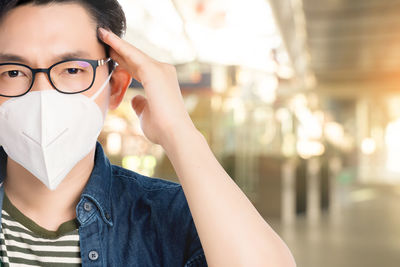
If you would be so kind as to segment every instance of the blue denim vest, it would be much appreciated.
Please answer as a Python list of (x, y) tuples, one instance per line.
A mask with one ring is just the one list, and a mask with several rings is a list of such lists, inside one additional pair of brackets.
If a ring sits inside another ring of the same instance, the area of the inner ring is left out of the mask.
[[(87, 185), (76, 208), (77, 218), (80, 224), (79, 231), (82, 266), (86, 267), (105, 266), (136, 266), (140, 267), (153, 266), (207, 266), (205, 257), (182, 187), (178, 184), (164, 180), (146, 177), (139, 174), (111, 164), (105, 155), (100, 143), (96, 144), (95, 165)], [(0, 147), (0, 181), (2, 182), (6, 175), (6, 168), (7, 156), (2, 147)], [(0, 185), (0, 206), (1, 208), (5, 189)]]

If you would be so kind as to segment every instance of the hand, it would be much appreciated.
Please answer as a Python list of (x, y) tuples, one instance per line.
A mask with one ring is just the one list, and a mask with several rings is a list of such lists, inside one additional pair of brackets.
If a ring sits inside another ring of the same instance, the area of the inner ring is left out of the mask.
[(139, 117), (142, 129), (146, 137), (151, 141), (164, 147), (169, 142), (183, 131), (193, 131), (195, 128), (185, 108), (177, 77), (176, 70), (174, 66), (154, 60), (129, 43), (123, 40), (110, 31), (100, 28), (99, 35), (102, 40), (111, 47), (110, 52), (110, 56), (135, 79), (143, 85), (145, 93), (145, 97), (140, 95), (135, 96), (131, 102), (133, 108)]

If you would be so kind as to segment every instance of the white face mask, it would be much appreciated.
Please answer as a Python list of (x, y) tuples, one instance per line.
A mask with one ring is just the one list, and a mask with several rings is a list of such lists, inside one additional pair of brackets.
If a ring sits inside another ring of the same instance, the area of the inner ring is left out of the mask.
[(29, 171), (51, 190), (55, 189), (78, 162), (88, 155), (95, 146), (98, 137), (103, 127), (105, 115), (94, 101), (107, 85), (111, 77), (111, 73), (106, 81), (96, 93), (90, 98), (82, 94), (74, 94), (70, 95), (60, 93), (55, 90), (35, 91), (20, 97), (13, 98), (3, 103), (0, 107), (0, 143), (9, 157)]

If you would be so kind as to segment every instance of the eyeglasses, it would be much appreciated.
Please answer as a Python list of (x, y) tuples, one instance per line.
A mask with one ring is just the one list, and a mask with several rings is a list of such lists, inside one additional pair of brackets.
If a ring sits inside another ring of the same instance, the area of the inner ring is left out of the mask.
[(62, 61), (55, 64), (46, 69), (34, 69), (26, 65), (17, 63), (0, 63), (0, 96), (7, 97), (18, 97), (24, 95), (30, 91), (34, 83), (36, 74), (40, 72), (46, 73), (53, 88), (61, 93), (68, 94), (77, 94), (89, 90), (92, 86), (95, 80), (97, 67), (105, 65), (111, 61), (111, 57), (106, 59), (95, 60), (79, 59), (71, 59)]

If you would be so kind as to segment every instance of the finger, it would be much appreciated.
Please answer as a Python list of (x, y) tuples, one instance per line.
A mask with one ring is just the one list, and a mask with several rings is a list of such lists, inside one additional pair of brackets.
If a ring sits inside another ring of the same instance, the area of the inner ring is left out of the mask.
[(119, 66), (121, 66), (125, 68), (129, 66), (123, 58), (116, 52), (115, 51), (113, 48), (111, 48), (109, 54), (110, 52), (110, 57), (116, 62), (117, 62)]
[(112, 32), (107, 30), (103, 28), (99, 28), (99, 36), (102, 40), (104, 42), (107, 44), (117, 52), (120, 56), (126, 60), (129, 59), (130, 63), (139, 65), (149, 60), (150, 58), (145, 54), (141, 51)]
[(119, 54), (112, 49), (110, 51), (110, 56), (114, 61), (118, 63), (118, 67), (119, 67), (125, 70), (137, 81), (141, 83), (141, 79), (137, 73), (137, 68), (134, 66), (129, 65)]

